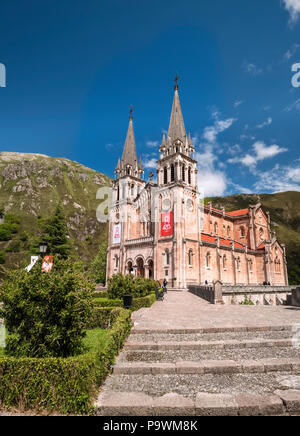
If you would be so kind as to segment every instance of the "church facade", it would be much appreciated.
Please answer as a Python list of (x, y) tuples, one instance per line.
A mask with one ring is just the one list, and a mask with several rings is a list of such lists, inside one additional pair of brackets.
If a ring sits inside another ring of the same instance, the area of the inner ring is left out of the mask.
[(129, 125), (122, 158), (118, 160), (113, 185), (112, 206), (110, 210), (108, 251), (107, 256), (107, 278), (117, 273), (138, 275), (159, 280), (167, 279), (170, 288), (185, 289), (190, 285), (213, 284), (216, 280), (229, 285), (260, 285), (268, 283), (274, 286), (288, 285), (285, 246), (279, 243), (270, 228), (270, 215), (259, 204), (251, 205), (247, 208), (230, 212), (214, 208), (211, 203), (205, 205), (199, 194), (198, 185), (201, 181), (201, 173), (198, 178), (197, 163), (191, 137), (186, 132), (176, 83), (168, 133), (162, 140), (159, 150), (159, 158), (157, 162), (157, 182), (153, 183), (153, 174), (150, 174), (149, 182), (144, 180), (144, 171), (141, 160), (137, 159), (132, 112), (131, 110)]

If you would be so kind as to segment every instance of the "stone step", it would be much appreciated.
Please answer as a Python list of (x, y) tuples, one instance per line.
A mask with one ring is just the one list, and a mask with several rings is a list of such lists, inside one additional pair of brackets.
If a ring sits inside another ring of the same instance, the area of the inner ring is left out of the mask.
[(217, 394), (198, 392), (194, 398), (187, 397), (173, 392), (168, 393), (160, 397), (152, 396), (139, 392), (123, 392), (105, 391), (100, 394), (95, 405), (94, 414), (104, 416), (221, 416), (255, 416), (278, 415), (290, 415), (300, 412), (300, 391), (294, 390), (278, 390), (273, 394), (260, 395), (247, 393), (231, 394)]
[(144, 343), (175, 342), (197, 342), (201, 341), (212, 342), (219, 341), (236, 340), (240, 341), (254, 339), (291, 339), (296, 335), (290, 330), (282, 330), (280, 331), (269, 331), (247, 332), (236, 332), (214, 333), (192, 333), (182, 334), (178, 333), (168, 334), (163, 333), (147, 334), (133, 334), (129, 336), (128, 341), (130, 343)]
[(260, 347), (258, 348), (238, 348), (216, 349), (216, 348), (200, 350), (147, 350), (124, 350), (117, 360), (117, 362), (124, 363), (143, 362), (152, 363), (172, 363), (180, 361), (197, 361), (195, 362), (206, 360), (232, 360), (236, 361), (245, 360), (257, 360), (267, 358), (300, 358), (300, 350), (293, 347)]
[(178, 361), (174, 363), (136, 362), (118, 362), (113, 368), (113, 374), (120, 375), (122, 374), (131, 375), (137, 374), (141, 375), (174, 374), (182, 375), (191, 374), (223, 374), (246, 373), (265, 373), (277, 371), (300, 375), (300, 358), (270, 358), (268, 359), (235, 361), (233, 360), (212, 360), (190, 361)]
[(154, 350), (158, 351), (177, 350), (202, 350), (221, 349), (244, 348), (255, 348), (278, 347), (291, 347), (295, 345), (295, 341), (291, 338), (275, 339), (270, 339), (256, 338), (258, 339), (240, 340), (208, 341), (181, 341), (183, 342), (175, 341), (149, 342), (140, 343), (142, 342), (130, 342), (130, 338), (123, 348), (126, 350)]
[(159, 327), (143, 328), (139, 327), (139, 323), (135, 323), (135, 324), (130, 333), (134, 335), (145, 334), (206, 334), (219, 333), (242, 332), (270, 332), (287, 331), (292, 332), (293, 326), (289, 324), (285, 325), (277, 325), (243, 326), (229, 326), (217, 327), (195, 328), (165, 328), (161, 324)]

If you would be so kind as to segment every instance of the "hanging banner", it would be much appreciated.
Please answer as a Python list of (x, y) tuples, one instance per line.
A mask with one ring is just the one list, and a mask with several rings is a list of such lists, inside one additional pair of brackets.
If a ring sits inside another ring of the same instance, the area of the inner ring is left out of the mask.
[(172, 236), (173, 234), (173, 213), (171, 212), (167, 212), (169, 213), (162, 213), (161, 216), (161, 236)]
[(113, 230), (113, 244), (120, 244), (121, 242), (121, 224), (116, 224), (118, 225), (114, 225)]
[(50, 272), (52, 270), (53, 266), (53, 257), (49, 255), (44, 257), (42, 265), (42, 270), (45, 272)]

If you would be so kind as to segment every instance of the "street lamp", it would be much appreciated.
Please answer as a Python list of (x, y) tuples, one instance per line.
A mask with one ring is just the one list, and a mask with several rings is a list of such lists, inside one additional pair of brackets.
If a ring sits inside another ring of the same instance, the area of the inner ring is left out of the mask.
[(41, 256), (42, 256), (47, 252), (47, 248), (48, 248), (47, 242), (43, 241), (39, 243), (39, 248)]

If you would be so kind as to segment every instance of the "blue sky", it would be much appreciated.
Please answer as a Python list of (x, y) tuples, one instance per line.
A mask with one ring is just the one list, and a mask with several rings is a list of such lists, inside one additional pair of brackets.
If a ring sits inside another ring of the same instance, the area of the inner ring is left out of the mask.
[(0, 2), (0, 62), (6, 66), (7, 88), (0, 88), (0, 151), (11, 151), (40, 153), (71, 159), (112, 176), (118, 158), (121, 154), (127, 130), (130, 104), (134, 106), (134, 125), (138, 152), (149, 172), (154, 159), (158, 157), (158, 147), (163, 131), (167, 131), (173, 95), (173, 80), (176, 73), (180, 76), (179, 91), (186, 129), (191, 132), (199, 161), (199, 183), (204, 187), (206, 195), (221, 195), (242, 192), (269, 192), (300, 189), (300, 89), (291, 85), (293, 63), (300, 63), (300, 0), (254, 0), (250, 1), (230, 0), (143, 1), (59, 0), (20, 0), (16, 2)]

